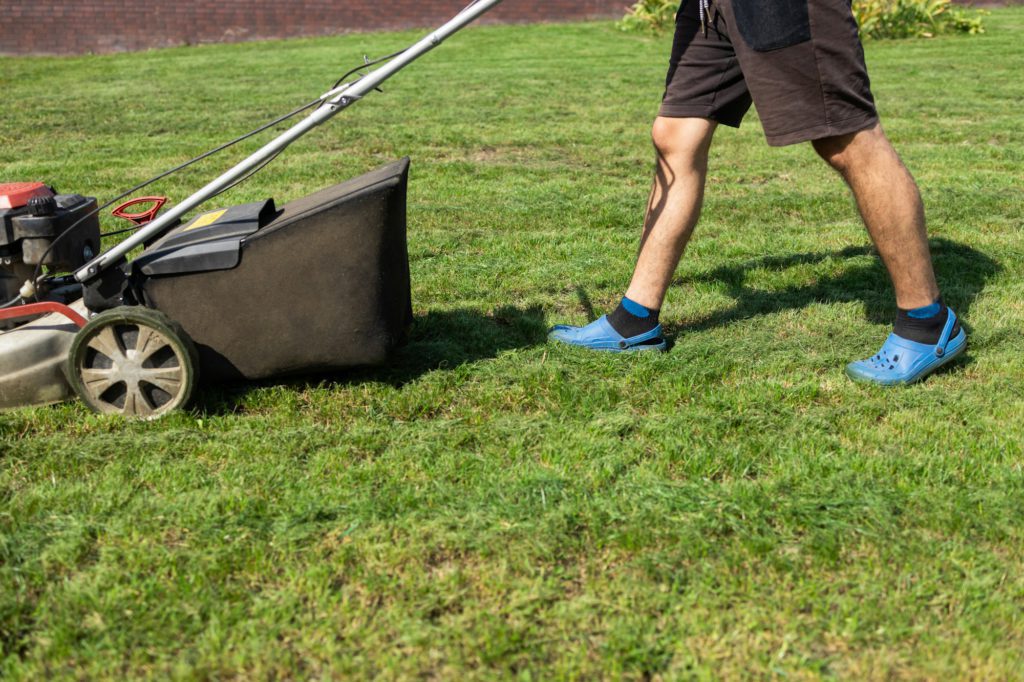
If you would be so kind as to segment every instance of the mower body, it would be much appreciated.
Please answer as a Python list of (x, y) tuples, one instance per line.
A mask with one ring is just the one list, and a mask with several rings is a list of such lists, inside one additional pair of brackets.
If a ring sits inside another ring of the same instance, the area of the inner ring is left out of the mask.
[[(412, 319), (406, 228), (406, 196), (409, 162), (405, 159), (277, 208), (273, 199), (204, 213), (174, 229), (116, 272), (120, 277), (113, 296), (104, 299), (99, 286), (85, 289), (85, 299), (72, 307), (84, 313), (136, 304), (163, 313), (185, 332), (197, 349), (202, 381), (249, 380), (325, 372), (383, 363), (405, 336)], [(57, 402), (72, 394), (64, 373), (68, 352), (79, 328), (59, 315), (49, 315), (0, 333), (0, 409)]]

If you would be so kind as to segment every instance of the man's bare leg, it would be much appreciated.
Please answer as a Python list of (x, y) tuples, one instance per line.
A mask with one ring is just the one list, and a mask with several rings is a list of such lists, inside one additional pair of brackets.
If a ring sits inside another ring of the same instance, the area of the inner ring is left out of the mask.
[(939, 296), (927, 239), (923, 206), (916, 183), (879, 126), (848, 135), (814, 141), (814, 149), (841, 174), (850, 187), (865, 225), (893, 282), (898, 307), (907, 310), (928, 306), (937, 300)]
[(865, 225), (892, 279), (899, 309), (893, 333), (874, 356), (848, 364), (846, 373), (855, 380), (885, 385), (914, 383), (951, 361), (966, 349), (967, 337), (957, 322), (955, 314), (941, 303), (928, 245), (922, 201), (916, 183), (877, 124), (871, 129), (814, 142), (816, 151), (841, 174), (852, 190)]
[(648, 205), (637, 263), (626, 297), (650, 309), (660, 309), (676, 268), (700, 215), (708, 164), (708, 154), (716, 125), (715, 121), (699, 118), (672, 118), (658, 117), (654, 123), (652, 136), (657, 154), (656, 173)]
[(631, 284), (626, 295), (615, 310), (582, 327), (555, 324), (549, 336), (552, 340), (593, 349), (622, 351), (663, 350), (667, 348), (658, 319), (661, 306), (679, 260), (691, 235), (700, 213), (707, 170), (708, 154), (716, 123), (707, 119), (657, 117), (652, 133), (657, 155), (656, 173), (648, 204), (638, 258)]

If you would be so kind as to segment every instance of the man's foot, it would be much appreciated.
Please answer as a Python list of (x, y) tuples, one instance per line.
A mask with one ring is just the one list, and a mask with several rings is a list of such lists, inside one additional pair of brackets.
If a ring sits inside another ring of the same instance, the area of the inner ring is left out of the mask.
[[(939, 318), (942, 324), (938, 329), (936, 338), (932, 341), (922, 324), (917, 324), (917, 328), (908, 328), (898, 319), (896, 329), (888, 338), (878, 354), (870, 358), (850, 363), (845, 371), (852, 380), (889, 386), (915, 383), (953, 360), (965, 351), (967, 344), (967, 335), (960, 326), (954, 312), (939, 302), (939, 313), (929, 318), (914, 317), (914, 311), (909, 311), (909, 318), (917, 320)], [(905, 336), (917, 337), (915, 341)]]
[(631, 337), (624, 337), (611, 326), (606, 315), (583, 327), (560, 325), (553, 327), (549, 335), (549, 340), (596, 350), (615, 352), (666, 351), (667, 345), (662, 335), (662, 326), (658, 324), (648, 331)]

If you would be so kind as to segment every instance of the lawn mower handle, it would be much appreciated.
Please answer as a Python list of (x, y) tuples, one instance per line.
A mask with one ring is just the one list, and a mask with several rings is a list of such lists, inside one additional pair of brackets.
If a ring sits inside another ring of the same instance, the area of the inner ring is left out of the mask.
[(176, 225), (185, 214), (212, 198), (285, 149), (293, 142), (371, 92), (389, 78), (500, 3), (503, 0), (477, 0), (445, 24), (379, 68), (353, 82), (336, 87), (321, 96), (322, 104), (311, 114), (240, 163), (139, 230), (133, 235), (79, 268), (74, 274), (75, 281), (86, 283), (108, 268), (117, 264), (133, 249), (161, 236)]

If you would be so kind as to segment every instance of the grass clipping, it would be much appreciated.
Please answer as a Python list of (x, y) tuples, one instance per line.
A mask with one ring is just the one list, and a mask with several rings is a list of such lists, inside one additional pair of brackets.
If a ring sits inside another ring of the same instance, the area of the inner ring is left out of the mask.
[[(951, 0), (856, 0), (853, 4), (853, 12), (858, 24), (862, 38), (880, 39), (895, 38), (929, 38), (940, 34), (961, 33), (976, 35), (984, 32), (983, 21), (985, 11), (954, 7)], [(624, 31), (654, 34), (662, 33), (672, 26), (679, 3), (675, 0), (640, 0), (631, 7), (618, 25)]]

